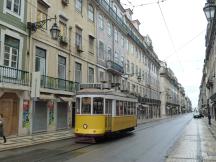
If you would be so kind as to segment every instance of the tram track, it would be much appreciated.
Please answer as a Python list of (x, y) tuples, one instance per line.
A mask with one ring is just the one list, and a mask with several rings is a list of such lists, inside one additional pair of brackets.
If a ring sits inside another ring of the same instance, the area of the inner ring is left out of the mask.
[[(66, 150), (65, 152), (65, 150), (61, 152), (57, 153), (53, 155), (52, 153), (52, 155), (45, 158), (40, 159), (34, 162), (46, 162), (44, 161), (55, 159), (57, 157), (63, 156), (69, 153), (71, 153), (81, 150), (88, 148), (96, 144), (94, 143), (89, 143), (91, 144), (85, 142), (85, 144), (82, 143), (82, 146), (75, 148)], [(160, 125), (162, 123), (168, 122), (177, 118), (170, 118), (168, 119), (160, 120), (160, 122), (158, 121), (151, 122), (147, 124), (151, 124), (148, 126), (142, 126), (146, 124), (143, 124), (139, 126), (138, 127), (138, 128), (131, 132), (133, 133), (144, 130), (150, 128)], [(108, 140), (108, 141), (106, 140), (102, 142), (108, 142), (118, 139), (122, 138), (119, 136), (117, 136), (114, 140), (113, 138)], [(79, 145), (76, 143), (72, 146), (75, 147), (77, 145)], [(127, 137), (124, 135), (123, 135), (122, 137)], [(82, 142), (81, 140), (79, 143), (80, 145), (80, 142)]]
[[(79, 143), (77, 143), (77, 140), (71, 147), (74, 147), (72, 148), (68, 148), (66, 151), (64, 148), (64, 151), (56, 153), (57, 154), (53, 154), (49, 156), (45, 156), (47, 157), (45, 158), (38, 159), (38, 160), (34, 162), (46, 162), (51, 160), (52, 161), (57, 158), (62, 156), (64, 157), (65, 155), (70, 153), (71, 155), (74, 152), (80, 151), (84, 149), (92, 147), (92, 146), (96, 144), (94, 143), (86, 143), (86, 140), (85, 143), (80, 143), (81, 142), (83, 141), (78, 141)], [(151, 122), (144, 124), (143, 124), (139, 126), (135, 130), (130, 133), (133, 133), (138, 132), (143, 130), (157, 126), (163, 123), (169, 122), (170, 121), (175, 119), (177, 118), (168, 118), (170, 119), (166, 119), (158, 121)], [(128, 137), (124, 135), (120, 136), (116, 136), (116, 138), (112, 138), (107, 140), (106, 138), (103, 142), (109, 142), (117, 139), (121, 139), (121, 137)], [(143, 126), (147, 124), (148, 124), (150, 124), (147, 126)], [(76, 140), (76, 138), (73, 139)], [(76, 147), (77, 146), (79, 147)]]
[[(73, 138), (65, 141), (65, 144), (57, 147), (54, 147), (55, 145), (53, 144), (53, 148), (48, 147), (44, 149), (40, 148), (36, 149), (32, 151), (27, 151), (24, 156), (20, 157), (14, 156), (9, 157), (11, 158), (1, 158), (0, 161), (3, 162), (9, 162), (7, 161), (14, 162), (20, 161), (25, 162), (52, 162), (65, 161), (73, 157), (79, 156), (90, 151), (92, 146), (96, 146), (95, 143), (84, 143), (79, 143), (83, 141), (78, 141), (78, 144), (77, 142), (77, 138)], [(103, 146), (101, 144), (102, 143), (112, 142), (115, 140), (130, 136), (131, 134), (135, 134), (137, 132), (150, 128), (155, 127), (163, 123), (169, 122), (170, 121), (176, 119), (176, 117), (173, 118), (170, 118), (158, 121), (148, 122), (150, 123), (141, 124), (133, 131), (130, 133), (121, 136), (117, 136), (113, 138), (107, 139), (99, 143), (97, 143), (97, 147)], [(177, 117), (177, 118), (181, 118), (179, 117)]]

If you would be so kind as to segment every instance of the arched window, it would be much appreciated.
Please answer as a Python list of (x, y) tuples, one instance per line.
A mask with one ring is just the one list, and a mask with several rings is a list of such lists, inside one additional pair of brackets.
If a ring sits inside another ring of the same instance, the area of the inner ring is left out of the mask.
[(92, 5), (90, 3), (88, 6), (88, 16), (89, 20), (94, 21), (94, 9)]

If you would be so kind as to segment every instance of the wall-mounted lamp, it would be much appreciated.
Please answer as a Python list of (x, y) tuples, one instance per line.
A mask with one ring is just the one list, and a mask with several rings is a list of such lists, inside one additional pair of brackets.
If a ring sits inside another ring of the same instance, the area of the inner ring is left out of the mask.
[(213, 0), (208, 0), (206, 4), (205, 2), (205, 5), (203, 9), (203, 10), (208, 21), (211, 22), (214, 18), (216, 7), (216, 6)]
[[(128, 78), (133, 76), (137, 74), (139, 74), (141, 73), (133, 73), (129, 74), (123, 74), (123, 76), (121, 76), (127, 80)], [(139, 75), (137, 77), (138, 82), (141, 82), (142, 78), (142, 77), (143, 76)]]
[(55, 22), (52, 26), (50, 30), (51, 35), (52, 39), (53, 39), (57, 40), (59, 36), (60, 32), (60, 30), (57, 25), (56, 20), (57, 19), (56, 14), (54, 18), (51, 18), (40, 21), (34, 22), (33, 23), (31, 22), (27, 22), (27, 27), (29, 30), (29, 36), (33, 33), (37, 31), (37, 29), (39, 29), (43, 28), (44, 24), (48, 22), (48, 21), (55, 20)]

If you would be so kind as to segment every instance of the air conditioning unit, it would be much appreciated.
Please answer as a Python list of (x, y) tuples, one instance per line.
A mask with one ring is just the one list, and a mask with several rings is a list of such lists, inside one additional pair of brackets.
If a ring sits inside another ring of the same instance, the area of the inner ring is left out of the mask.
[(62, 0), (62, 4), (67, 5), (69, 4), (69, 0)]

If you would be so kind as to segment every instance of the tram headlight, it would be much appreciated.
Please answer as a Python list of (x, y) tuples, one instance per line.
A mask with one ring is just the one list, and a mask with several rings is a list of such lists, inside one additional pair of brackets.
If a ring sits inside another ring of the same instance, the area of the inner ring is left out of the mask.
[(86, 129), (88, 128), (88, 125), (87, 124), (83, 124), (83, 128)]

